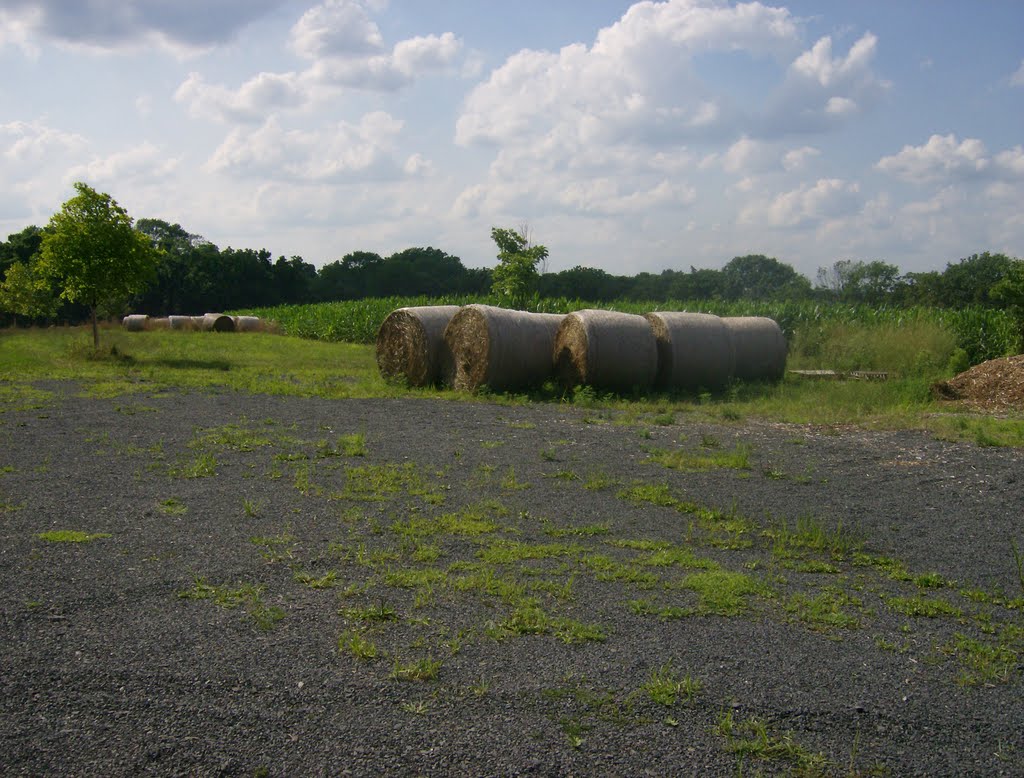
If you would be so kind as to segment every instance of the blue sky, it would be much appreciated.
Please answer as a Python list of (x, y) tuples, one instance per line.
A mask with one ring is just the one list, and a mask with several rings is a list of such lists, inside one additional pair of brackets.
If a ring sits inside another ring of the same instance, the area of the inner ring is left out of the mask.
[(152, 217), (178, 223), (222, 247), (263, 248), (321, 266), (357, 249), (387, 254), (412, 246), (434, 246), (461, 257), (468, 267), (495, 263), (490, 227), (528, 225), (534, 240), (550, 248), (549, 270), (585, 265), (619, 273), (723, 266), (731, 257), (755, 252), (775, 256), (809, 276), (841, 259), (885, 260), (908, 272), (935, 269), (985, 249), (1024, 257), (1024, 3), (1014, 0), (884, 0), (744, 3), (691, 0), (634, 3), (605, 0), (321, 0), (0, 0), (0, 236), (49, 220), (80, 179), (116, 198), (134, 218)]

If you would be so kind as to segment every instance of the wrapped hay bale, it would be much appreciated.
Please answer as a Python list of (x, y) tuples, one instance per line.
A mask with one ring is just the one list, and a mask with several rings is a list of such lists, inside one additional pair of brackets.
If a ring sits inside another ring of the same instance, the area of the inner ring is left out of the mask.
[(593, 309), (587, 309), (568, 314), (560, 327), (555, 340), (554, 351), (555, 368), (560, 381), (568, 387), (585, 384), (604, 389), (621, 390), (650, 387), (655, 379), (658, 367), (658, 356), (655, 338), (650, 324), (646, 318), (640, 315)]
[(172, 315), (168, 317), (168, 325), (171, 330), (191, 330), (196, 328), (193, 316)]
[(146, 325), (148, 329), (156, 330), (169, 329), (170, 327), (169, 317), (151, 317), (148, 321)]
[(128, 315), (123, 318), (122, 323), (125, 330), (131, 332), (140, 332), (146, 329), (146, 325), (149, 318), (147, 315)]
[(235, 330), (239, 332), (258, 332), (264, 329), (263, 324), (260, 318), (255, 316), (233, 316), (232, 319), (234, 323)]
[(199, 328), (204, 331), (225, 332), (235, 332), (235, 324), (232, 318), (224, 314), (214, 313), (207, 313), (200, 317), (193, 317), (198, 320)]
[(654, 312), (646, 314), (656, 340), (658, 355), (657, 386), (664, 388), (693, 390), (704, 389), (713, 390), (723, 388), (733, 377), (736, 363), (735, 350), (730, 330), (720, 317), (709, 314), (680, 312)]
[(442, 354), (442, 376), (446, 384), (458, 390), (474, 391), (485, 385), (495, 392), (541, 384), (552, 376), (552, 352), (555, 336), (565, 316), (511, 310), (490, 306), (474, 304), (463, 307), (453, 316), (444, 333), (445, 348)]
[(411, 386), (424, 386), (436, 383), (441, 376), (442, 354), (445, 347), (444, 332), (450, 321), (459, 310), (459, 306), (426, 306), (401, 308), (391, 312), (382, 323), (376, 336), (376, 359), (381, 375), (388, 381), (402, 381)]
[(785, 337), (780, 327), (774, 320), (764, 317), (724, 317), (722, 321), (730, 331), (735, 352), (735, 377), (742, 380), (780, 380), (784, 374), (788, 347)]

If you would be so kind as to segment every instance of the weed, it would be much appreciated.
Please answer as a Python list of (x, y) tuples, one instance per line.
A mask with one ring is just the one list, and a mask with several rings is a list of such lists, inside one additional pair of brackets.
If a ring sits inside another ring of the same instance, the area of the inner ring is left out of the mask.
[(380, 622), (390, 622), (398, 620), (398, 615), (396, 610), (382, 599), (377, 606), (367, 606), (359, 608), (351, 608), (342, 610), (341, 615), (350, 620), (373, 623)]
[(776, 759), (788, 762), (796, 766), (805, 774), (821, 774), (827, 763), (823, 755), (808, 751), (794, 741), (790, 732), (780, 736), (769, 735), (766, 723), (753, 716), (745, 721), (736, 722), (733, 717), (732, 710), (720, 715), (717, 726), (718, 733), (726, 738), (728, 750), (740, 756), (751, 756), (761, 759)]
[(396, 661), (392, 670), (391, 677), (401, 681), (433, 681), (438, 678), (442, 665), (441, 661), (428, 657), (418, 659), (407, 662)]
[(423, 715), (428, 712), (430, 703), (425, 700), (420, 700), (418, 701), (402, 703), (400, 707), (403, 711), (417, 715)]
[(260, 509), (260, 504), (257, 502), (243, 497), (243, 510), (246, 516), (251, 517), (255, 517), (259, 515)]
[(320, 576), (310, 573), (302, 571), (295, 571), (293, 576), (296, 581), (312, 589), (325, 589), (334, 587), (337, 582), (337, 575), (334, 570), (330, 570)]
[(352, 630), (344, 632), (339, 638), (338, 643), (339, 651), (345, 651), (351, 654), (357, 659), (364, 661), (372, 660), (377, 658), (379, 654), (376, 644), (362, 633), (362, 632)]
[(837, 589), (825, 589), (813, 598), (800, 593), (795, 593), (782, 605), (786, 611), (793, 614), (802, 622), (814, 630), (827, 632), (836, 629), (851, 629), (859, 626), (858, 619), (844, 611), (843, 607), (849, 605), (860, 605), (861, 603)]
[(187, 512), (187, 508), (181, 500), (175, 497), (172, 497), (160, 502), (157, 509), (162, 513), (168, 515), (181, 515)]
[(944, 616), (959, 618), (962, 614), (960, 610), (945, 600), (928, 598), (921, 596), (907, 597), (883, 596), (882, 598), (889, 607), (898, 612), (911, 617), (933, 618)]
[(596, 471), (589, 474), (583, 485), (586, 489), (593, 491), (600, 491), (614, 486), (619, 482), (603, 471)]
[(260, 631), (268, 631), (286, 615), (282, 608), (274, 606), (267, 607), (262, 599), (263, 587), (247, 584), (241, 584), (235, 588), (207, 584), (201, 577), (195, 577), (192, 588), (177, 592), (178, 598), (199, 600), (210, 599), (221, 608), (232, 609), (244, 605), (249, 616)]
[(655, 703), (666, 706), (673, 706), (680, 699), (685, 703), (691, 702), (702, 689), (702, 683), (689, 675), (680, 676), (667, 664), (657, 669), (652, 671), (645, 682), (641, 687)]
[(964, 666), (957, 678), (957, 684), (968, 686), (981, 684), (1006, 683), (1019, 665), (1019, 653), (1005, 645), (991, 645), (972, 639), (961, 633), (956, 633), (951, 643), (944, 650), (955, 655)]
[(193, 460), (172, 465), (168, 470), (169, 476), (188, 479), (211, 477), (216, 476), (217, 461), (213, 453), (205, 452), (200, 454)]
[(528, 483), (517, 481), (514, 469), (511, 465), (503, 477), (500, 484), (502, 489), (508, 491), (516, 491), (530, 488), (530, 484)]
[(110, 533), (87, 533), (82, 531), (68, 530), (57, 530), (39, 533), (38, 538), (46, 542), (59, 543), (86, 543), (101, 539), (113, 537)]
[(723, 450), (712, 453), (693, 453), (680, 450), (672, 451), (657, 449), (650, 449), (648, 461), (659, 464), (667, 468), (688, 471), (705, 471), (719, 469), (749, 470), (752, 448), (749, 444), (739, 443), (730, 451)]
[(268, 563), (275, 563), (292, 559), (294, 554), (296, 538), (290, 534), (287, 527), (277, 536), (256, 536), (250, 538), (250, 542), (261, 548), (260, 553)]
[(683, 578), (678, 585), (682, 588), (694, 591), (698, 596), (698, 612), (702, 614), (711, 614), (725, 616), (737, 615), (746, 609), (747, 596), (765, 593), (765, 587), (755, 579), (743, 573), (718, 569), (690, 574)]

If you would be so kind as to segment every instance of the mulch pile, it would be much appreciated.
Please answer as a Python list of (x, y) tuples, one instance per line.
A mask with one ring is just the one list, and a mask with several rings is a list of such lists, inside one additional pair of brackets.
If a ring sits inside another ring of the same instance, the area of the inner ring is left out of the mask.
[(975, 366), (946, 382), (940, 382), (933, 387), (934, 394), (941, 399), (962, 401), (971, 406), (987, 410), (1024, 410), (1024, 354), (991, 360)]

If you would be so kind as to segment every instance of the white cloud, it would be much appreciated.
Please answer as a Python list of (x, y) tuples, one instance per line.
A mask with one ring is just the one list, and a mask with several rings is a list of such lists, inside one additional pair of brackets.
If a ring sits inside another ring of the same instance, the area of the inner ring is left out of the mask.
[(1016, 71), (1010, 76), (1010, 85), (1017, 87), (1024, 87), (1024, 60), (1022, 60), (1020, 65)]
[(5, 138), (9, 139), (9, 144), (2, 151), (4, 160), (32, 165), (62, 154), (79, 152), (87, 146), (85, 138), (78, 134), (65, 132), (45, 125), (38, 121), (31, 122), (15, 121), (0, 125), (0, 143)]
[(875, 164), (878, 169), (901, 180), (917, 183), (923, 183), (946, 180), (1008, 177), (1012, 178), (1024, 176), (1024, 148), (1017, 146), (991, 157), (982, 140), (970, 138), (959, 141), (953, 133), (945, 136), (932, 135), (923, 146), (906, 146), (897, 154), (884, 157)]
[(804, 146), (799, 148), (791, 150), (785, 153), (782, 159), (782, 168), (788, 172), (803, 169), (809, 160), (821, 155), (821, 151), (814, 147), (808, 146)]
[(177, 102), (185, 104), (190, 115), (196, 118), (209, 118), (230, 123), (257, 123), (262, 121), (272, 112), (289, 107), (298, 107), (309, 99), (307, 90), (295, 74), (260, 73), (247, 81), (235, 92), (222, 86), (207, 84), (199, 73), (192, 72), (176, 91), (174, 97)]
[(216, 150), (206, 164), (206, 170), (243, 178), (268, 176), (290, 181), (316, 181), (393, 178), (401, 174), (402, 166), (392, 156), (394, 143), (402, 129), (404, 123), (383, 112), (372, 112), (362, 117), (358, 124), (345, 122), (315, 130), (285, 130), (274, 116), (256, 130), (234, 129)]
[(813, 184), (804, 184), (795, 189), (751, 203), (740, 212), (739, 223), (746, 225), (762, 224), (769, 227), (781, 227), (786, 228), (810, 225), (856, 212), (860, 206), (859, 185), (838, 179), (820, 179)]
[(98, 184), (105, 182), (117, 182), (121, 184), (134, 180), (147, 184), (164, 179), (178, 168), (181, 161), (181, 157), (168, 157), (165, 151), (151, 143), (146, 142), (138, 146), (103, 157), (96, 157), (86, 164), (71, 167), (64, 179), (70, 182), (83, 180)]
[(783, 57), (798, 46), (798, 26), (787, 10), (751, 3), (729, 7), (696, 0), (671, 0), (661, 3), (644, 2), (633, 5), (618, 22), (599, 31), (592, 46), (578, 43), (563, 47), (558, 53), (525, 49), (512, 56), (469, 94), (456, 126), (456, 139), (460, 144), (517, 142), (527, 132), (529, 141), (541, 133), (564, 137), (578, 143), (613, 142), (666, 143), (697, 135), (705, 136), (726, 122), (728, 113), (696, 76), (692, 59), (702, 51), (743, 51), (755, 57)]
[(291, 45), (294, 51), (305, 58), (312, 59), (327, 56), (340, 56), (362, 55), (381, 52), (384, 46), (383, 38), (376, 23), (371, 20), (363, 4), (354, 0), (329, 0), (304, 13), (291, 30)]
[(870, 33), (866, 33), (853, 45), (845, 58), (832, 57), (832, 41), (830, 36), (826, 36), (817, 41), (813, 47), (795, 60), (791, 66), (792, 72), (802, 77), (815, 81), (823, 87), (828, 88), (839, 86), (863, 74), (869, 69), (877, 44), (877, 37)]

